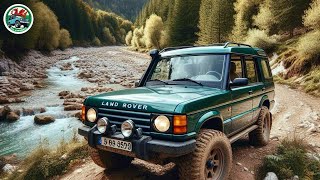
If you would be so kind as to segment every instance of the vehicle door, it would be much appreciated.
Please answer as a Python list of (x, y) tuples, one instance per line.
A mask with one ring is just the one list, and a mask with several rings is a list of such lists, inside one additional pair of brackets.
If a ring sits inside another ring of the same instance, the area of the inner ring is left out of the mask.
[(251, 87), (252, 95), (251, 93), (252, 99), (252, 119), (246, 123), (251, 124), (253, 124), (257, 118), (258, 114), (259, 116), (260, 109), (259, 105), (261, 101), (265, 88), (262, 78), (259, 74), (262, 74), (257, 72), (259, 72), (258, 65), (258, 58), (255, 58), (251, 56), (245, 56), (245, 70), (246, 78), (248, 78), (249, 82), (249, 86)]
[[(232, 100), (231, 110), (232, 118), (231, 117), (232, 123), (232, 133), (235, 133), (240, 131), (247, 127), (250, 121), (251, 123), (252, 119), (252, 90), (251, 86), (247, 85), (243, 85), (245, 86), (230, 86), (231, 90)], [(233, 55), (231, 56), (230, 67), (230, 72), (229, 74), (230, 78), (230, 82), (233, 82), (235, 78), (244, 78), (246, 77), (245, 73), (245, 69), (244, 56), (237, 55)]]

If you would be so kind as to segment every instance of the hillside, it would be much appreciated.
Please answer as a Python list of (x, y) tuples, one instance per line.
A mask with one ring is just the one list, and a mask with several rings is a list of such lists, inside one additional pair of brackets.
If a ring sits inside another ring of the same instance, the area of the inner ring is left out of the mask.
[(139, 11), (141, 10), (143, 6), (147, 1), (148, 0), (85, 0), (90, 6), (95, 8), (108, 11), (113, 12), (123, 17), (132, 21), (134, 21), (135, 20), (137, 16)]
[(188, 0), (149, 0), (140, 12), (135, 22), (136, 29), (128, 33), (126, 37), (126, 42), (133, 50), (144, 51), (155, 48), (160, 49), (169, 46), (200, 45), (204, 45), (229, 41), (239, 42), (262, 48), (267, 52), (270, 57), (274, 55), (273, 68), (279, 67), (283, 71), (278, 71), (276, 75), (277, 82), (288, 84), (294, 87), (300, 87), (304, 91), (320, 97), (320, 47), (319, 43), (320, 37), (320, 16), (319, 12), (320, 8), (320, 0), (281, 0), (277, 1), (269, 0), (233, 0), (229, 1), (217, 0), (204, 0), (200, 1)]

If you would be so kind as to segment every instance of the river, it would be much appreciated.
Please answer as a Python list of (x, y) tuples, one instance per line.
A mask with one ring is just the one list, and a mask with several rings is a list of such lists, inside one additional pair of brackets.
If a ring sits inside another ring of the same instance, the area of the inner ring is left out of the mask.
[[(21, 116), (18, 121), (11, 123), (4, 122), (0, 123), (0, 156), (16, 153), (18, 157), (22, 158), (39, 145), (40, 140), (48, 140), (50, 147), (56, 147), (63, 139), (67, 141), (73, 136), (73, 134), (82, 123), (74, 117), (71, 117), (71, 112), (65, 112), (63, 105), (62, 107), (63, 100), (58, 97), (58, 93), (64, 90), (76, 91), (81, 89), (81, 87), (93, 85), (91, 83), (77, 78), (78, 68), (74, 67), (73, 62), (77, 61), (80, 58), (74, 56), (69, 59), (57, 62), (54, 66), (47, 70), (48, 78), (44, 81), (47, 85), (45, 88), (34, 90), (30, 96), (26, 98), (26, 102), (9, 105), (14, 109), (19, 109), (26, 108), (39, 109), (44, 106), (46, 110), (45, 114), (53, 115), (56, 119), (56, 122), (46, 125), (38, 125), (34, 123), (34, 116)], [(64, 63), (72, 63), (72, 70), (64, 71), (60, 70), (59, 65)], [(36, 114), (40, 114), (39, 110)]]

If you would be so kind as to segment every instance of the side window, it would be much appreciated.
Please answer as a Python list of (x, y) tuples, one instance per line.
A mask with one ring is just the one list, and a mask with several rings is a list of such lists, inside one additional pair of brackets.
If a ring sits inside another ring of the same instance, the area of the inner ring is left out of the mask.
[(251, 57), (246, 57), (245, 59), (246, 69), (247, 77), (249, 81), (249, 83), (254, 83), (258, 82), (258, 78), (257, 73), (255, 60)]
[(241, 56), (233, 56), (235, 55), (231, 56), (230, 70), (229, 75), (230, 81), (232, 81), (236, 78), (241, 78), (243, 73), (242, 72), (242, 65)]
[(269, 79), (272, 78), (272, 74), (269, 66), (267, 60), (262, 60), (261, 63), (263, 75), (264, 75), (265, 79)]

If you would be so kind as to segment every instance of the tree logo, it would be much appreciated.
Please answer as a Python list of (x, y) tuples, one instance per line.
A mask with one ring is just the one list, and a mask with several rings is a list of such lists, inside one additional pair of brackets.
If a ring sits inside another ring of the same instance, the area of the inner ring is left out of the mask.
[(34, 19), (32, 12), (28, 7), (22, 4), (15, 4), (11, 6), (5, 11), (3, 18), (3, 21), (6, 28), (11, 32), (15, 34), (21, 34), (25, 33), (32, 27)]

